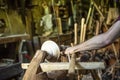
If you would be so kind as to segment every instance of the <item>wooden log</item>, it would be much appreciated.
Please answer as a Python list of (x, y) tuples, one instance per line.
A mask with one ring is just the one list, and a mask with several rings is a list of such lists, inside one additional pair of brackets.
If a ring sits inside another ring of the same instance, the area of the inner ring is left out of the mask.
[(24, 77), (23, 75), (23, 80), (36, 80), (36, 74), (39, 67), (39, 64), (44, 61), (45, 57), (46, 57), (46, 53), (44, 51), (38, 50), (35, 55), (31, 61), (27, 70), (26, 71)]

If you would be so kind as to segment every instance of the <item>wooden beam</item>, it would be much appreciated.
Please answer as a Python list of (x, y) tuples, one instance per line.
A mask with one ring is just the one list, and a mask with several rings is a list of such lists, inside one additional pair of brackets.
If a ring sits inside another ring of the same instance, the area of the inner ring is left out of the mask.
[[(68, 70), (69, 68), (69, 63), (67, 62), (58, 62), (54, 63), (41, 63), (40, 65), (43, 72), (46, 72), (56, 70)], [(76, 70), (81, 69), (88, 69), (86, 70), (93, 69), (104, 69), (105, 67), (103, 62), (79, 62), (75, 65), (75, 69), (78, 69)]]
[(8, 43), (15, 42), (19, 41), (23, 39), (30, 39), (30, 38), (29, 34), (20, 34), (16, 35), (11, 35), (0, 37), (0, 44), (4, 44)]
[[(41, 68), (43, 72), (46, 72), (54, 70), (68, 70), (69, 68), (69, 62), (56, 62), (54, 63), (40, 63)], [(75, 69), (79, 69), (77, 70), (82, 69), (88, 69), (86, 70), (93, 69), (104, 69), (105, 67), (104, 62), (77, 62), (75, 68)], [(21, 65), (23, 69), (27, 69), (29, 65), (29, 63), (22, 63), (22, 65)]]

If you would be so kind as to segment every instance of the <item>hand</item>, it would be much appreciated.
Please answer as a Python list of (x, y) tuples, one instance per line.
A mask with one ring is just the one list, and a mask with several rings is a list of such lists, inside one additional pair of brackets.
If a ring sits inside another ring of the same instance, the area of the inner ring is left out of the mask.
[(65, 54), (70, 54), (74, 53), (75, 49), (72, 47), (70, 47), (65, 50)]

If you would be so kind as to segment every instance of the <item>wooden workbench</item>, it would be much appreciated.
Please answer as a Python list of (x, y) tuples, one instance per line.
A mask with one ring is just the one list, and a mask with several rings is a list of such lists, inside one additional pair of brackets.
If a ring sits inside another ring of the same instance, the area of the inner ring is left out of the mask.
[[(5, 59), (10, 59), (14, 61), (12, 63), (6, 62), (0, 62), (0, 80), (10, 80), (12, 78), (13, 79), (14, 77), (14, 79), (18, 78), (23, 71), (22, 67), (21, 69), (21, 64), (17, 58), (19, 57), (18, 53), (18, 49), (17, 49), (21, 41), (21, 40), (26, 39), (24, 40), (29, 39), (29, 35), (27, 34), (20, 34), (16, 35), (12, 35), (2, 36), (0, 38), (0, 60)], [(3, 67), (3, 63), (7, 65), (5, 65)]]
[(19, 34), (17, 35), (9, 35), (0, 37), (0, 44), (5, 44), (15, 42), (17, 42), (23, 39), (29, 39), (31, 37), (27, 34)]

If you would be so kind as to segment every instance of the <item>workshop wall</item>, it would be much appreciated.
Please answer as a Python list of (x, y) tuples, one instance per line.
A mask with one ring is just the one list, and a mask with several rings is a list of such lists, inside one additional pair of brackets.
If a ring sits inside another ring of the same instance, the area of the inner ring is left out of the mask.
[(13, 34), (18, 34), (25, 33), (25, 26), (22, 21), (21, 16), (18, 12), (18, 7), (16, 7), (14, 3), (16, 1), (13, 0), (13, 3), (10, 3), (12, 2), (5, 0), (7, 1), (3, 0), (0, 0), (0, 19), (3, 19), (5, 22), (5, 27), (4, 25), (5, 28), (3, 32), (2, 33), (6, 34), (4, 35)]

